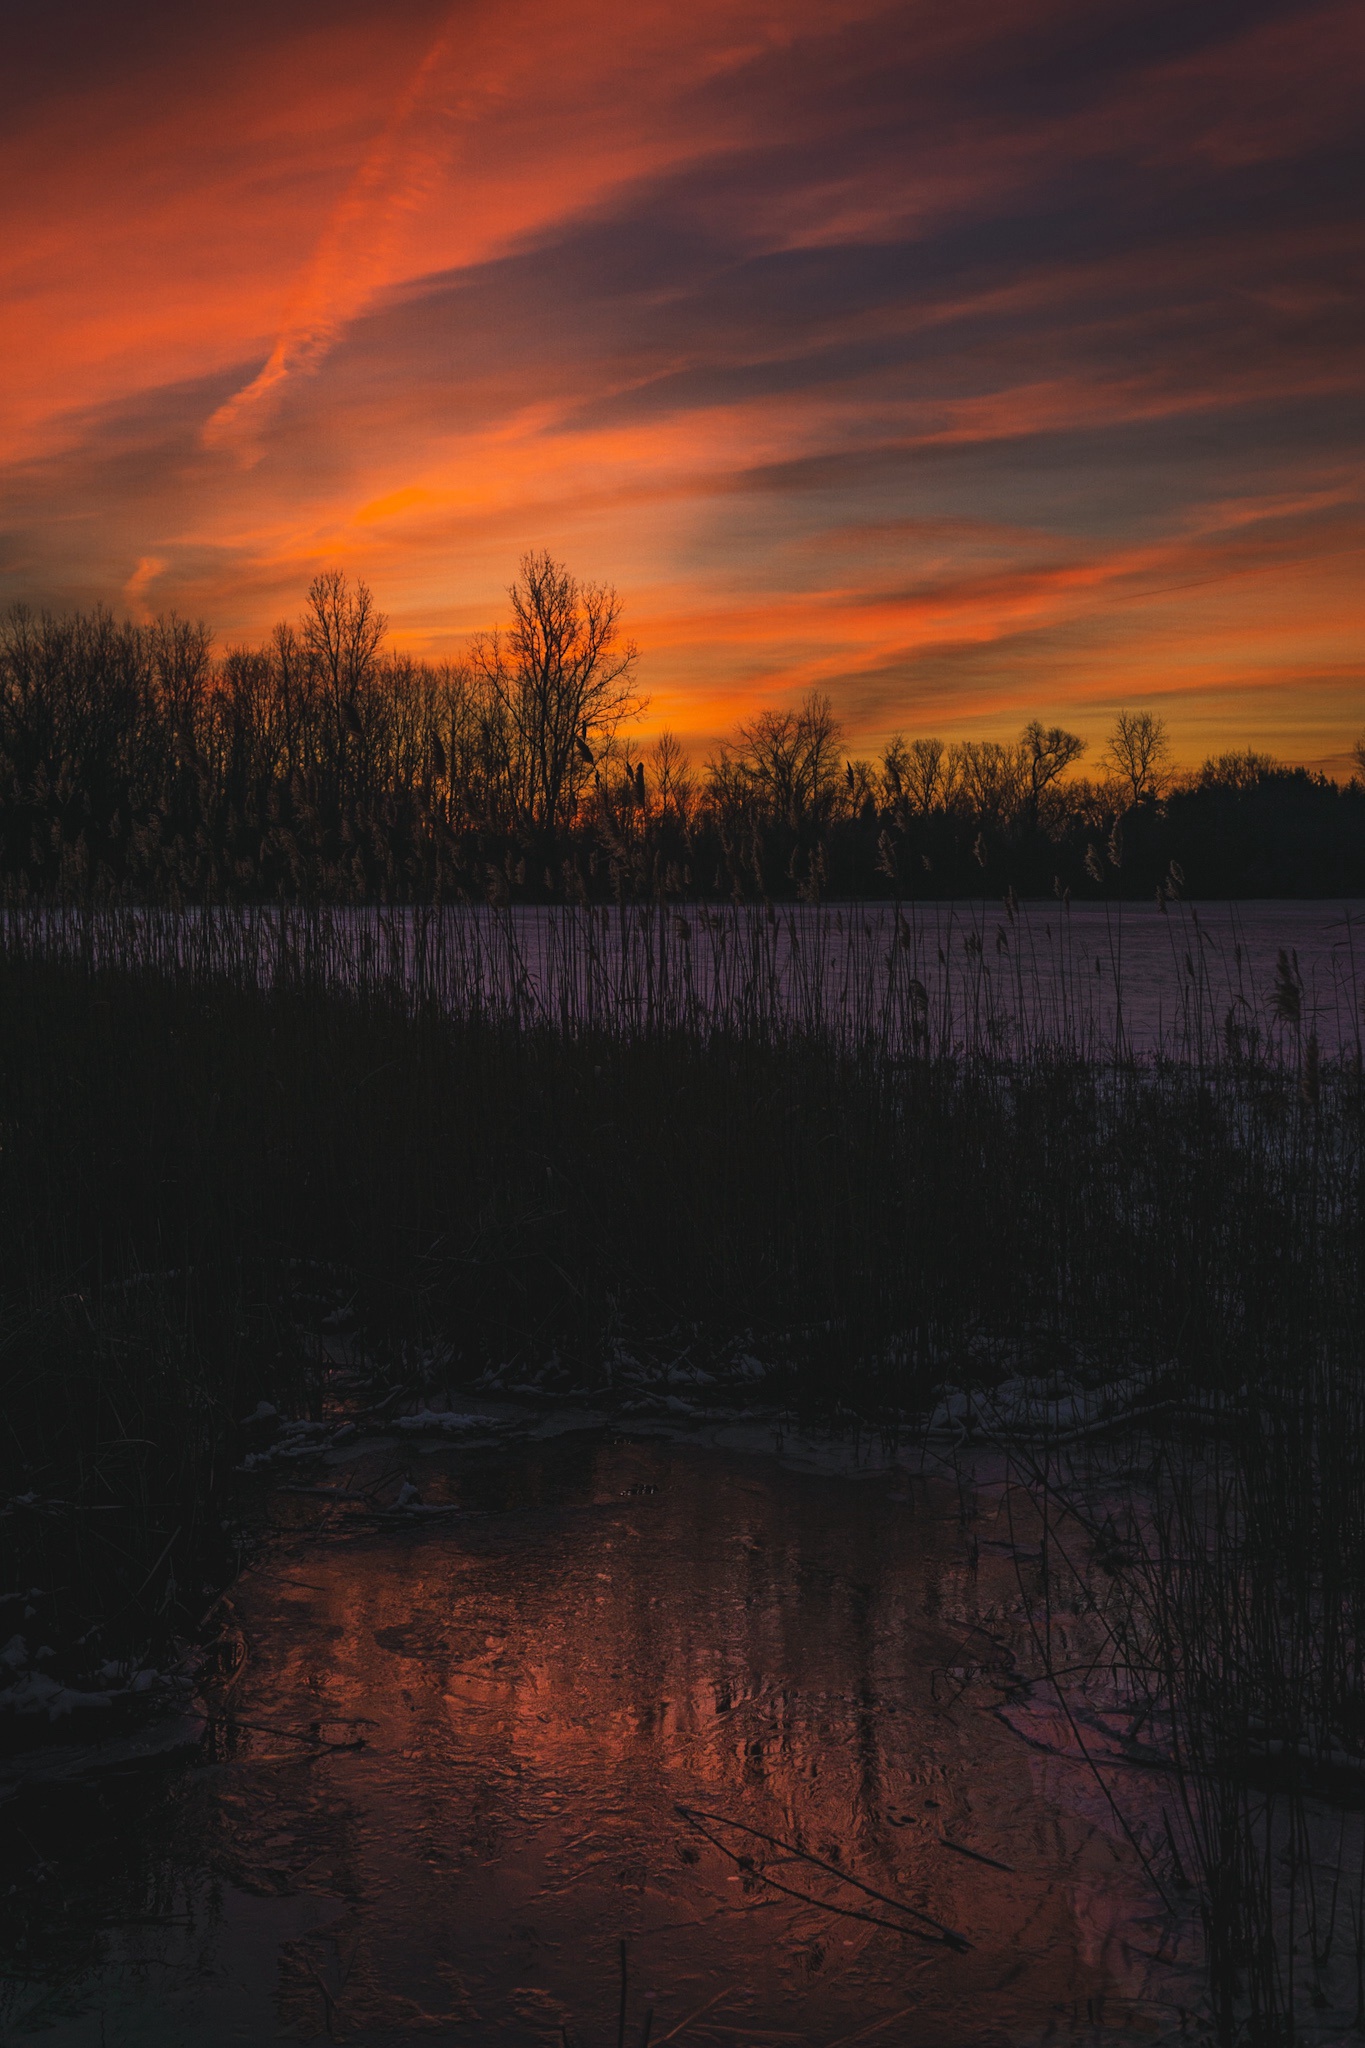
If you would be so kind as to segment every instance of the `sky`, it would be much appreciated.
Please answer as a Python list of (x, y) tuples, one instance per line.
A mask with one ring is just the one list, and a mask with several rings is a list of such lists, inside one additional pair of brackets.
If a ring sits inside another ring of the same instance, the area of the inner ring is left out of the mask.
[(522, 553), (546, 547), (581, 577), (618, 586), (649, 701), (643, 731), (670, 725), (700, 750), (742, 717), (827, 690), (858, 752), (894, 733), (1001, 738), (1034, 714), (1080, 731), (1096, 754), (1118, 707), (1158, 711), (1182, 760), (1245, 744), (1343, 776), (1365, 719), (1362, 250), (1364, 29), (1358, 6), (1266, 0), (689, 1), (467, 0), (244, 0), (212, 10), (173, 0), (0, 0), (0, 601), (204, 616), (227, 647), (298, 613), (311, 576), (334, 566), (368, 581), (400, 647), (443, 659), (500, 618)]

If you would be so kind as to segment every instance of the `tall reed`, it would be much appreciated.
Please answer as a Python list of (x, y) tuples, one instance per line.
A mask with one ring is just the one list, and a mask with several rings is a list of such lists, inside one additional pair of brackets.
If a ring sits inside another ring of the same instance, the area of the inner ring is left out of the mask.
[(1189, 917), (1169, 929), (1179, 998), (1144, 1044), (1137, 1033), (1118, 919), (1087, 951), (1064, 914), (998, 914), (579, 909), (541, 913), (12, 913), (0, 927), (0, 1371), (6, 1418), (0, 1484), (16, 1589), (42, 1591), (42, 1620), (72, 1676), (115, 1646), (139, 1656), (186, 1626), (227, 1569), (238, 1421), (261, 1399), (297, 1406), (321, 1399), (321, 1326), (341, 1323), (379, 1388), (502, 1382), (617, 1401), (685, 1372), (731, 1409), (763, 1396), (813, 1416), (912, 1432), (946, 1382), (989, 1389), (1023, 1372), (1055, 1374), (1126, 1414), (1112, 1458), (1085, 1435), (1043, 1458), (1021, 1439), (1033, 1499), (1061, 1507), (1113, 1568), (1095, 1605), (1133, 1710), (1162, 1733), (1176, 1768), (1165, 1850), (1200, 1886), (1220, 2036), (1290, 2026), (1363, 1913), (1351, 1823), (1323, 1888), (1315, 1801), (1365, 1758), (1358, 1619), (1365, 1554), (1361, 1329), (1363, 1135), (1358, 992), (1345, 969), (1315, 991), (1290, 959), (1282, 998), (1250, 984), (1237, 940)]

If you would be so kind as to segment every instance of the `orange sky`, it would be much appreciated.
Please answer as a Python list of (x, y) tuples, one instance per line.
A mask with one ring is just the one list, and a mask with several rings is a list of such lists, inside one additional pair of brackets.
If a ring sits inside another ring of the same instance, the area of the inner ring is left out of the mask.
[(366, 576), (404, 645), (444, 654), (499, 617), (519, 554), (540, 545), (623, 592), (651, 712), (702, 743), (756, 705), (827, 687), (860, 749), (892, 732), (999, 733), (1037, 712), (1099, 740), (1119, 704), (1160, 708), (1184, 758), (1243, 743), (1342, 772), (1365, 719), (1361, 627), (1358, 23), (1347, 6), (1141, 4), (1095, 12), (1072, 0), (987, 0), (976, 10), (852, 1), (551, 6), (544, 0), (317, 8), (289, 0), (204, 20), (168, 5), (97, 9), (64, 1), (11, 31), (13, 92), (0, 145), (0, 597), (204, 614), (225, 642), (263, 633), (331, 563)]

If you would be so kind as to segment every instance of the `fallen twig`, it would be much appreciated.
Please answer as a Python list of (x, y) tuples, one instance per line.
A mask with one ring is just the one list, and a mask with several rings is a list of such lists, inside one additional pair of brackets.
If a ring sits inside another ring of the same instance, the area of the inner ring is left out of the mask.
[[(701, 1835), (750, 1875), (793, 1898), (842, 1917), (852, 1918), (914, 1937), (925, 1942), (967, 1952), (972, 1945), (967, 1938), (916, 1907), (882, 1893), (841, 1869), (751, 1825), (722, 1816), (704, 1813), (679, 1804), (674, 1809)], [(898, 1912), (923, 1923), (923, 1927), (909, 1926), (857, 1908), (839, 1905), (789, 1887), (755, 1866), (751, 1858), (741, 1857), (701, 1824), (705, 1821), (738, 1830), (820, 1870)]]

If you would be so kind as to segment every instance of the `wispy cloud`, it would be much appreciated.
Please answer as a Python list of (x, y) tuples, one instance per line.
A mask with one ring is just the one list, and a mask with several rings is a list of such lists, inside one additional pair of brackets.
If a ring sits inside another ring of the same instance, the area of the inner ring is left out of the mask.
[(1360, 392), (1348, 12), (1292, 0), (1202, 10), (1131, 0), (1098, 14), (1078, 0), (989, 0), (968, 13), (919, 0), (644, 0), (628, 11), (605, 0), (398, 0), (384, 13), (343, 0), (322, 25), (303, 0), (250, 0), (240, 48), (188, 22), (151, 69), (90, 68), (0, 143), (20, 225), (0, 255), (14, 374), (0, 383), (0, 582), (7, 592), (204, 612), (231, 638), (263, 631), (325, 561), (368, 575), (407, 646), (447, 652), (496, 615), (516, 556), (537, 543), (622, 586), (660, 716), (705, 740), (747, 705), (825, 684), (867, 742), (899, 724), (975, 731), (1030, 704), (1081, 720), (1123, 695), (1161, 701), (1192, 752), (1244, 687), (1249, 738), (1328, 759), (1359, 712)]
[(455, 8), (428, 47), (328, 221), (302, 277), (287, 316), (264, 365), (252, 379), (215, 410), (203, 428), (204, 445), (211, 448), (232, 447), (247, 461), (259, 455), (259, 436), (287, 380), (317, 369), (342, 329), (392, 277), (399, 220), (417, 210), (430, 195), (440, 159), (440, 140), (430, 132), (437, 90), (452, 59), (462, 8)]
[(124, 597), (132, 616), (140, 622), (146, 623), (152, 615), (149, 599), (151, 587), (170, 565), (165, 557), (148, 555), (139, 559), (133, 572), (124, 587)]

